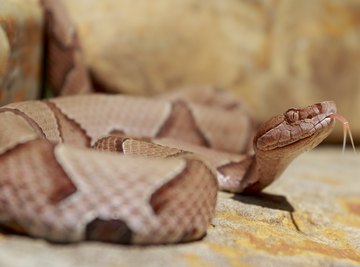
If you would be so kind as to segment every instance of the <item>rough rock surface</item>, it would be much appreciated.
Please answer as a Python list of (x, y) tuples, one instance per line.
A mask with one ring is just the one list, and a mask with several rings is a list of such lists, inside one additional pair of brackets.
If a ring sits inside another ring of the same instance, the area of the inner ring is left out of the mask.
[(321, 148), (308, 153), (296, 160), (280, 179), (259, 196), (247, 196), (219, 193), (216, 215), (206, 237), (198, 242), (168, 246), (144, 247), (134, 247), (96, 243), (81, 243), (74, 245), (57, 245), (38, 240), (5, 234), (0, 234), (0, 266), (9, 267), (25, 267), (46, 266), (51, 267), (84, 266), (173, 266), (177, 267), (214, 266), (327, 266), (360, 266), (360, 156), (349, 151), (342, 157), (340, 148)]
[[(360, 42), (360, 0), (304, 0), (300, 1), (276, 0), (239, 1), (227, 0), (165, 0), (142, 0), (134, 2), (125, 0), (66, 0), (67, 7), (79, 29), (88, 63), (98, 83), (106, 85), (110, 90), (138, 94), (152, 94), (179, 86), (198, 85), (216, 85), (233, 90), (246, 99), (254, 108), (260, 121), (291, 106), (301, 106), (322, 100), (337, 100), (340, 111), (349, 118), (359, 141), (360, 139), (360, 121), (357, 116), (360, 112)], [(340, 129), (337, 133), (339, 140), (341, 135)]]
[(42, 39), (43, 21), (42, 10), (38, 4), (38, 0), (1, 0), (0, 3), (0, 105), (16, 101), (20, 101), (39, 98), (40, 94), (41, 85), (42, 49)]

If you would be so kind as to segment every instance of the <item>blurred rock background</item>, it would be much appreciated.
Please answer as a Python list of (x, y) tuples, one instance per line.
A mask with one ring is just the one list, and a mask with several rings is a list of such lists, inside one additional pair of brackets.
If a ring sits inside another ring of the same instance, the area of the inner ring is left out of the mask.
[(40, 96), (41, 82), (41, 67), (43, 46), (42, 39), (42, 32), (43, 26), (42, 11), (38, 4), (38, 0), (0, 0), (0, 105), (11, 102), (37, 98)]
[[(245, 100), (253, 109), (259, 122), (292, 106), (302, 106), (322, 100), (336, 100), (339, 112), (348, 118), (357, 140), (360, 140), (360, 1), (356, 0), (218, 0), (140, 0), (136, 1), (120, 0), (64, 0), (66, 6), (79, 31), (87, 62), (97, 87), (114, 92), (149, 95), (180, 87), (213, 85), (225, 88), (235, 92)], [(3, 47), (4, 29), (3, 8), (0, 8), (0, 48)], [(342, 133), (340, 126), (331, 140), (340, 140)], [(6, 49), (0, 49), (0, 62), (6, 60)], [(21, 2), (30, 9), (34, 7), (35, 0)], [(21, 0), (0, 0), (4, 2), (17, 3)], [(4, 79), (0, 80), (1, 91), (4, 91)], [(4, 72), (3, 62), (0, 66), (0, 74)], [(42, 21), (37, 16), (33, 21)], [(35, 70), (38, 66), (31, 61)], [(13, 21), (18, 18), (14, 14)]]

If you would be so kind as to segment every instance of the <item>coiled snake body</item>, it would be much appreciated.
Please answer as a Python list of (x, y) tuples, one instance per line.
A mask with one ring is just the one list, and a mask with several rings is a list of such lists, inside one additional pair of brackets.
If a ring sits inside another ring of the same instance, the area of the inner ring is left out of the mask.
[[(58, 242), (74, 242), (82, 240), (93, 240), (122, 243), (147, 244), (182, 242), (197, 239), (203, 236), (213, 215), (218, 188), (229, 191), (255, 193), (260, 191), (278, 177), (292, 160), (299, 154), (316, 146), (331, 132), (335, 121), (329, 115), (336, 113), (334, 102), (324, 102), (298, 109), (292, 108), (262, 124), (257, 132), (251, 145), (253, 124), (245, 108), (228, 93), (215, 89), (193, 91), (185, 90), (154, 99), (96, 94), (56, 98), (44, 101), (31, 101), (11, 104), (0, 108), (0, 222), (2, 226), (36, 237)], [(82, 74), (81, 79), (86, 81), (86, 77)], [(69, 88), (75, 86), (68, 83)]]
[[(227, 109), (219, 106), (212, 107), (188, 102), (137, 98), (120, 96), (88, 95), (13, 104), (0, 108), (0, 204), (0, 219), (3, 225), (18, 229), (31, 235), (61, 242), (79, 241), (85, 239), (129, 243), (162, 243), (192, 240), (203, 236), (213, 214), (218, 185), (223, 189), (235, 192), (257, 192), (272, 182), (298, 154), (315, 146), (330, 133), (333, 124), (328, 115), (336, 112), (333, 102), (325, 102), (302, 109), (291, 109), (263, 124), (254, 139), (254, 154), (234, 154), (246, 151), (251, 123), (244, 115), (241, 106), (233, 106)], [(217, 99), (225, 94), (218, 91), (212, 94)], [(123, 135), (143, 137), (135, 139)], [(230, 152), (218, 152), (226, 149)], [(171, 148), (164, 145), (176, 146)]]

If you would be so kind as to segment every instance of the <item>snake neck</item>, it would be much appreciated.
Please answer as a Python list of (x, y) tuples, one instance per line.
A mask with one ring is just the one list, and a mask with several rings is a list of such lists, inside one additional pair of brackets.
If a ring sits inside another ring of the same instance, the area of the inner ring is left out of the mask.
[(259, 192), (270, 184), (280, 176), (294, 158), (294, 157), (287, 155), (283, 155), (274, 153), (270, 153), (261, 151), (255, 151), (253, 158), (252, 163), (244, 177), (245, 188), (244, 191), (246, 193), (257, 193)]

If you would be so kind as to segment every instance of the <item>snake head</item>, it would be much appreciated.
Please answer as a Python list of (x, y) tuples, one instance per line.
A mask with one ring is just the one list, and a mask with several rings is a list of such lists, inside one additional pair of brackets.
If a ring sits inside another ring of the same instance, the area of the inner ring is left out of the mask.
[(308, 106), (304, 108), (290, 108), (284, 113), (270, 119), (262, 124), (254, 138), (254, 146), (255, 158), (253, 166), (244, 178), (245, 192), (250, 193), (257, 193), (277, 179), (293, 159), (302, 153), (313, 148), (322, 142), (331, 132), (334, 126), (335, 122), (333, 114), (336, 114), (336, 106), (334, 101), (326, 101)]
[(258, 151), (273, 151), (286, 150), (286, 153), (293, 154), (297, 154), (312, 149), (320, 143), (330, 134), (334, 126), (334, 119), (329, 117), (332, 114), (336, 114), (336, 105), (334, 101), (325, 101), (302, 108), (290, 108), (284, 113), (272, 118), (261, 125), (254, 139), (254, 149)]

